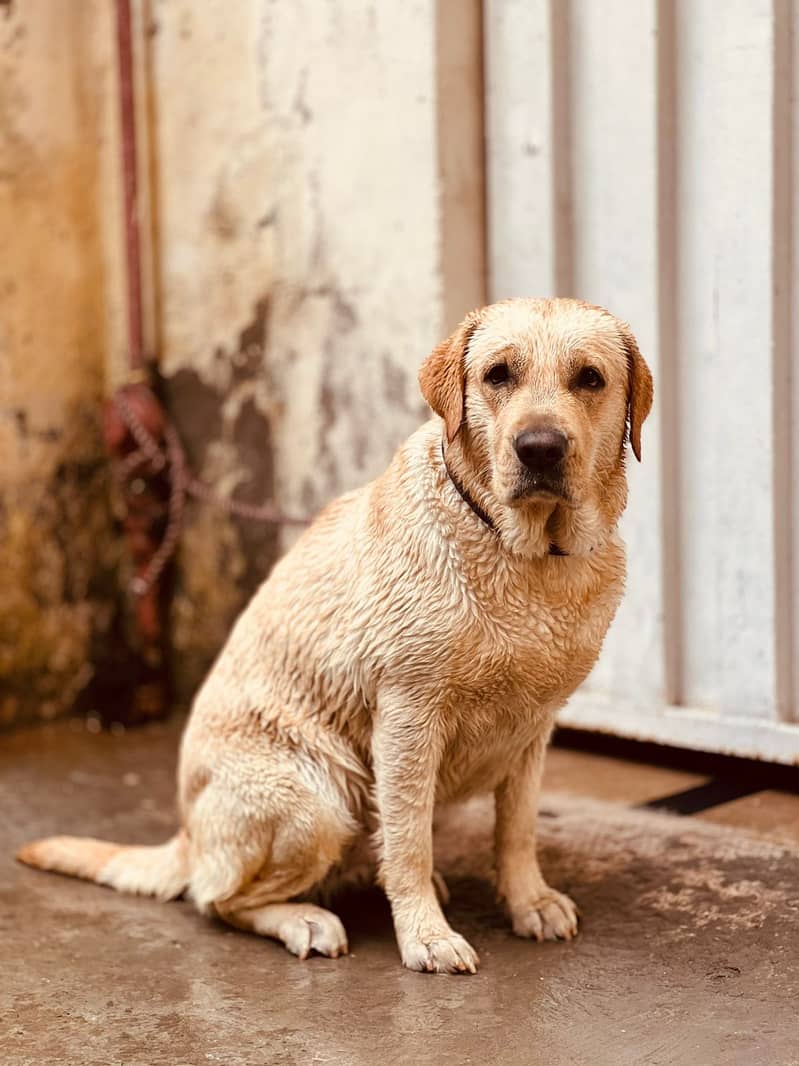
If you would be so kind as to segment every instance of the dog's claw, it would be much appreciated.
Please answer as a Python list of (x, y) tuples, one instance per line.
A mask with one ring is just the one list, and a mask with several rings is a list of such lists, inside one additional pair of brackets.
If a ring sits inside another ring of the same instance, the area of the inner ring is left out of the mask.
[(439, 871), (434, 869), (433, 871), (432, 878), (435, 891), (441, 907), (446, 907), (450, 901), (450, 895), (448, 887), (444, 878)]

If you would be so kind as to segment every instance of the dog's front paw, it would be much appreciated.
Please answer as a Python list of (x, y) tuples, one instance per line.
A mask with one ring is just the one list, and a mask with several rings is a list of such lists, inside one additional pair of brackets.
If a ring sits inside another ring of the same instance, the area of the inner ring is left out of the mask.
[(567, 896), (552, 889), (547, 889), (545, 893), (533, 900), (509, 908), (513, 931), (517, 936), (539, 940), (571, 940), (578, 932), (578, 910), (573, 901)]
[(479, 957), (469, 943), (457, 933), (450, 930), (428, 938), (409, 938), (400, 945), (403, 965), (409, 969), (422, 972), (443, 973), (476, 973), (479, 965)]

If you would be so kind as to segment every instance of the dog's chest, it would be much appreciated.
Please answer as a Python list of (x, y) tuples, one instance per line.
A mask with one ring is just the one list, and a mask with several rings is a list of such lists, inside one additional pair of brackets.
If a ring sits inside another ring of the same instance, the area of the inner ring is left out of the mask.
[(447, 723), (449, 738), (441, 770), (440, 787), (441, 798), (453, 798), (493, 787), (507, 775), (508, 767), (550, 725), (553, 715), (591, 671), (621, 595), (621, 582), (608, 581), (573, 587), (562, 591), (514, 588), (511, 595), (494, 599), (479, 613), (473, 613), (472, 623), (453, 635), (447, 673), (450, 692)]
[(534, 706), (548, 704), (570, 693), (583, 679), (594, 663), (621, 596), (622, 582), (613, 576), (594, 580), (590, 571), (584, 580), (558, 583), (532, 580), (498, 580), (495, 589), (473, 598), (449, 633), (450, 643), (448, 670), (451, 682), (465, 693), (473, 692), (477, 702), (482, 704), (492, 692), (498, 697)]

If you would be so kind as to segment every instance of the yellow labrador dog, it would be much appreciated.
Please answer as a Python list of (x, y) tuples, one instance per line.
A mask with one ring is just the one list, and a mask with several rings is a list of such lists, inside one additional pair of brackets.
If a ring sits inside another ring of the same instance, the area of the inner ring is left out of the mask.
[(497, 889), (517, 935), (538, 939), (571, 938), (577, 930), (576, 906), (544, 881), (536, 856), (536, 807), (544, 753), (556, 712), (591, 670), (622, 594), (626, 559), (616, 526), (626, 502), (625, 447), (628, 438), (639, 459), (641, 427), (652, 404), (652, 377), (627, 326), (602, 309), (573, 300), (515, 299), (474, 311), (428, 358), (419, 372), (422, 392), (437, 415), (406, 440), (381, 478), (329, 505), (281, 561), (244, 611), (199, 694), (182, 742), (179, 781), (182, 827), (171, 841), (158, 847), (134, 847), (62, 836), (29, 844), (18, 853), (22, 862), (166, 900), (188, 893), (199, 909), (243, 929), (278, 939), (303, 959), (313, 950), (332, 957), (348, 951), (345, 931), (336, 915), (308, 900), (311, 893), (376, 858), (392, 911), (402, 962), (415, 971), (474, 973), (479, 957), (443, 916), (433, 864), (433, 803), (495, 791)]

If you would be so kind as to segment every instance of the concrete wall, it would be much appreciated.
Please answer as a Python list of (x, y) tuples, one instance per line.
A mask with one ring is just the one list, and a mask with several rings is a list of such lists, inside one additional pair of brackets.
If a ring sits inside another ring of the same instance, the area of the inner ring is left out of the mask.
[[(417, 367), (432, 345), (484, 296), (481, 38), (479, 0), (425, 0), (399, 5), (366, 0), (245, 0), (231, 5), (220, 0), (137, 3), (143, 174), (151, 178), (152, 278), (148, 338), (158, 358), (167, 403), (182, 435), (194, 470), (221, 493), (254, 503), (274, 497), (283, 509), (311, 513), (331, 497), (375, 475), (425, 412), (416, 384)], [(16, 235), (1, 267), (19, 287), (3, 330), (4, 428), (15, 450), (11, 481), (0, 490), (6, 521), (4, 575), (14, 572), (7, 624), (15, 636), (1, 662), (16, 685), (35, 674), (64, 693), (47, 714), (67, 706), (84, 679), (91, 632), (102, 613), (86, 584), (111, 565), (113, 552), (95, 424), (100, 395), (124, 379), (121, 309), (112, 4), (54, 5), (37, 0), (0, 11), (1, 48), (6, 74), (25, 106), (13, 106), (0, 189), (3, 230)], [(179, 557), (173, 631), (180, 691), (188, 696), (223, 640), (233, 617), (291, 536), (230, 517), (203, 504), (190, 507)], [(54, 479), (67, 457), (92, 468), (77, 511), (70, 482), (63, 490), (74, 511), (41, 516), (42, 499), (52, 508)], [(39, 645), (46, 612), (70, 654), (41, 649), (29, 663), (21, 648)], [(85, 584), (68, 592), (62, 576), (67, 552), (79, 544)], [(60, 432), (57, 440), (23, 444), (23, 425)], [(36, 588), (46, 556), (60, 573), (47, 578), (46, 605)], [(47, 420), (41, 414), (43, 380), (50, 397)], [(39, 714), (37, 688), (22, 702)], [(36, 186), (26, 174), (27, 158), (36, 159)]]

